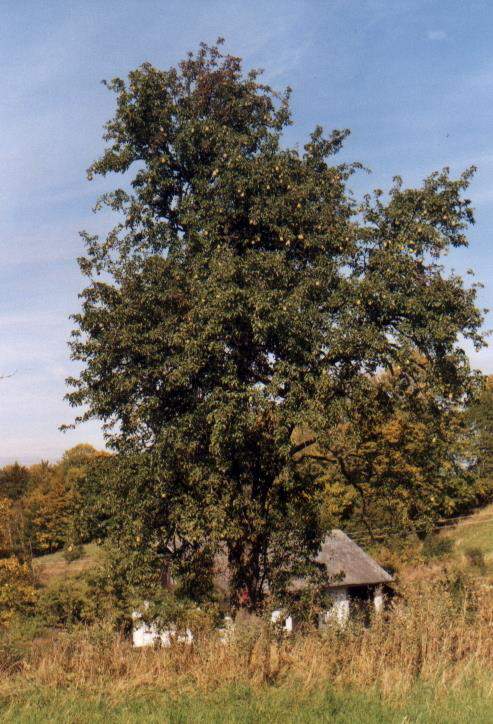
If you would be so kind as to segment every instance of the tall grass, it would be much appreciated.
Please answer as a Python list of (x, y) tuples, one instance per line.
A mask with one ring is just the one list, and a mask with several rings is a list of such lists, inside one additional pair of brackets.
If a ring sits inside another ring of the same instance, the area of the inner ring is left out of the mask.
[(353, 621), (344, 630), (329, 628), (324, 632), (308, 631), (283, 639), (265, 623), (256, 619), (239, 624), (229, 644), (222, 643), (212, 630), (199, 632), (193, 645), (177, 644), (170, 648), (134, 650), (128, 641), (103, 626), (35, 637), (27, 647), (4, 638), (0, 648), (0, 698), (13, 702), (26, 690), (46, 687), (53, 692), (64, 689), (84, 691), (116, 698), (144, 691), (165, 691), (185, 696), (201, 692), (205, 695), (226, 686), (254, 688), (274, 685), (279, 689), (296, 687), (297, 692), (311, 692), (329, 685), (336, 690), (375, 691), (390, 703), (403, 700), (416, 684), (432, 687), (436, 696), (475, 680), (482, 688), (481, 697), (491, 697), (493, 682), (493, 593), (487, 588), (462, 589), (460, 585), (450, 582), (433, 584), (416, 584), (396, 599), (386, 614), (374, 617), (369, 626)]

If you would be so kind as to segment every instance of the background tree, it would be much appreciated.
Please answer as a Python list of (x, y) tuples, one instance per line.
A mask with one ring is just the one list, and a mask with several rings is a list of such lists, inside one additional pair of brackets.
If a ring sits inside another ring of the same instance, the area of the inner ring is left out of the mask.
[(480, 393), (469, 408), (468, 419), (476, 443), (477, 459), (477, 474), (482, 486), (481, 496), (483, 500), (490, 500), (493, 494), (493, 376), (489, 375), (484, 378), (484, 384)]
[(45, 462), (32, 466), (30, 471), (32, 482), (29, 494), (23, 501), (29, 536), (34, 553), (48, 553), (53, 552), (63, 547), (70, 524), (72, 512), (72, 491), (69, 483), (62, 473), (60, 467)]
[(88, 444), (80, 444), (65, 452), (60, 461), (53, 466), (45, 462), (30, 467), (31, 481), (28, 494), (23, 501), (24, 509), (33, 550), (40, 552), (50, 552), (58, 550), (67, 544), (72, 545), (96, 537), (97, 531), (93, 530), (91, 535), (82, 536), (82, 532), (78, 531), (79, 521), (80, 496), (85, 487), (86, 477), (91, 474), (92, 466), (103, 454)]
[(296, 428), (310, 428), (325, 450), (335, 426), (345, 419), (348, 399), (363, 399), (372, 374), (397, 367), (413, 379), (417, 353), (428, 360), (427, 384), (446, 410), (470, 393), (472, 382), (465, 355), (456, 347), (459, 334), (480, 345), (481, 316), (474, 303), (474, 290), (465, 289), (459, 276), (446, 276), (436, 260), (449, 247), (467, 244), (463, 230), (473, 220), (469, 202), (461, 197), (471, 172), (453, 181), (446, 170), (430, 176), (419, 189), (404, 189), (397, 178), (387, 198), (380, 191), (358, 206), (345, 186), (356, 166), (330, 164), (348, 132), (335, 130), (327, 139), (317, 127), (302, 151), (282, 145), (282, 130), (290, 123), (289, 92), (280, 96), (259, 81), (258, 71), (243, 74), (239, 58), (221, 54), (219, 48), (203, 46), (175, 68), (162, 72), (147, 64), (108, 85), (118, 98), (115, 116), (106, 126), (107, 148), (88, 174), (125, 173), (130, 187), (105, 194), (98, 205), (111, 207), (122, 219), (104, 240), (89, 235), (81, 269), (89, 277), (72, 342), (73, 357), (84, 365), (68, 397), (73, 405), (88, 405), (81, 419), (97, 416), (104, 421), (109, 443), (118, 453), (119, 475), (112, 479), (112, 514), (120, 552), (138, 578), (170, 559), (179, 567), (201, 549), (226, 550), (232, 576), (233, 598), (254, 607), (261, 605), (266, 582), (286, 581), (294, 572), (307, 571), (322, 534), (320, 511), (324, 491), (319, 476), (297, 462), (299, 447), (292, 439)]
[[(15, 556), (24, 561), (29, 561), (32, 555), (56, 551), (63, 547), (67, 542), (80, 541), (80, 532), (75, 536), (75, 529), (79, 527), (79, 509), (81, 504), (80, 497), (86, 489), (86, 479), (95, 474), (92, 469), (96, 461), (106, 456), (89, 445), (79, 445), (65, 452), (60, 462), (53, 464), (43, 462), (26, 468), (17, 464), (0, 468), (0, 557)], [(84, 542), (93, 538), (97, 531), (93, 529), (85, 534)]]
[(8, 498), (12, 500), (17, 500), (24, 495), (27, 491), (29, 480), (29, 470), (17, 462), (12, 465), (8, 465), (0, 469), (0, 496)]
[(440, 517), (449, 517), (470, 507), (483, 496), (483, 482), (478, 479), (475, 464), (476, 446), (470, 431), (468, 411), (462, 403), (451, 405), (437, 394), (427, 378), (430, 371), (427, 360), (415, 358), (413, 375), (399, 368), (369, 377), (346, 401), (346, 410), (338, 423), (321, 436), (327, 446), (323, 451), (310, 431), (298, 432), (298, 438), (308, 445), (297, 454), (301, 464), (315, 466), (324, 480), (326, 488), (325, 513), (328, 525), (345, 527), (370, 541), (402, 538), (412, 534), (424, 537), (431, 531)]
[(27, 527), (27, 523), (21, 501), (14, 501), (9, 498), (0, 498), (0, 559), (15, 556), (22, 561), (29, 561), (32, 554), (32, 550)]
[(70, 481), (72, 494), (71, 500), (72, 508), (72, 515), (66, 539), (69, 545), (78, 547), (83, 543), (94, 541), (99, 543), (106, 539), (111, 521), (111, 512), (113, 502), (108, 499), (114, 487), (108, 483), (108, 478), (116, 474), (114, 457), (105, 452), (97, 451), (89, 445), (80, 445), (67, 452), (62, 458), (61, 465)]

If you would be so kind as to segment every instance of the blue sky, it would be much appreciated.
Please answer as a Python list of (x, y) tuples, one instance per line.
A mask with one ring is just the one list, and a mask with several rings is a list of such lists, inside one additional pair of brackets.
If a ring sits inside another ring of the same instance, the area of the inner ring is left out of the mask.
[[(1, 383), (0, 426), (0, 464), (13, 460), (56, 459), (67, 447), (82, 441), (103, 444), (98, 425), (93, 422), (63, 436), (57, 426), (72, 419), (72, 412), (63, 400), (66, 376), (75, 372), (66, 345), (71, 325), (68, 316), (77, 309), (82, 280), (75, 259), (82, 250), (78, 230), (103, 231), (110, 220), (91, 214), (97, 194), (115, 184), (112, 178), (88, 183), (84, 171), (102, 149), (101, 126), (112, 114), (113, 98), (99, 82), (104, 78), (122, 76), (145, 60), (164, 68), (176, 63), (202, 40), (213, 42), (219, 34), (226, 38), (228, 50), (245, 58), (245, 66), (265, 67), (267, 80), (277, 88), (292, 85), (294, 124), (288, 133), (288, 143), (301, 143), (315, 124), (352, 129), (343, 157), (362, 161), (372, 169), (372, 176), (362, 175), (353, 185), (358, 193), (371, 187), (388, 187), (394, 174), (400, 173), (407, 183), (415, 183), (433, 170), (449, 164), (455, 172), (475, 163), (479, 170), (470, 191), (478, 222), (470, 234), (471, 248), (450, 254), (449, 264), (461, 272), (472, 266), (485, 286), (479, 303), (493, 307), (490, 230), (493, 220), (493, 44), (493, 3), (479, 0), (186, 0), (94, 1), (0, 0), (0, 162), (0, 373), (16, 372)], [(488, 349), (473, 357), (473, 365), (493, 373), (493, 353)]]

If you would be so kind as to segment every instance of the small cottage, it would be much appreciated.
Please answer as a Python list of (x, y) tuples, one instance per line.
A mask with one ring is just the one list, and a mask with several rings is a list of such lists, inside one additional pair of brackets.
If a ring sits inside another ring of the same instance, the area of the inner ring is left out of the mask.
[(345, 622), (353, 609), (357, 608), (361, 604), (371, 603), (377, 612), (383, 609), (385, 587), (394, 579), (380, 565), (342, 531), (335, 528), (324, 540), (316, 560), (320, 563), (325, 565), (330, 580), (328, 587), (333, 599), (333, 607), (321, 616), (320, 626), (335, 618), (341, 624)]
[[(366, 611), (369, 603), (377, 612), (383, 609), (385, 587), (394, 579), (380, 565), (342, 531), (335, 528), (323, 541), (316, 561), (325, 566), (327, 573), (327, 590), (331, 593), (332, 607), (319, 616), (319, 627), (323, 628), (333, 621), (343, 627), (352, 612), (360, 608)], [(172, 627), (160, 632), (154, 624), (146, 623), (142, 612), (136, 611), (133, 615), (133, 644), (138, 647), (151, 645), (159, 641), (163, 646), (169, 646), (173, 640), (188, 643), (192, 642), (192, 635), (189, 630), (179, 633)], [(227, 568), (227, 559), (223, 554), (216, 557), (215, 585), (217, 590), (227, 597), (229, 586), (229, 574)], [(295, 623), (291, 615), (276, 609), (271, 616), (272, 621), (281, 625), (287, 633), (292, 633)], [(304, 581), (298, 578), (294, 583), (295, 588), (301, 589)], [(167, 585), (173, 585), (171, 578)], [(230, 628), (232, 623), (228, 616)]]
[[(318, 624), (321, 629), (333, 622), (343, 626), (351, 614), (359, 611), (367, 615), (373, 606), (376, 612), (383, 610), (385, 587), (394, 579), (380, 565), (342, 531), (335, 528), (324, 540), (315, 561), (325, 567), (327, 574), (327, 587), (332, 603), (331, 608), (320, 614)], [(294, 625), (293, 618), (277, 610), (272, 613), (271, 620), (282, 625), (286, 632), (292, 632)], [(298, 578), (292, 581), (292, 591), (301, 591), (305, 584), (303, 579)]]

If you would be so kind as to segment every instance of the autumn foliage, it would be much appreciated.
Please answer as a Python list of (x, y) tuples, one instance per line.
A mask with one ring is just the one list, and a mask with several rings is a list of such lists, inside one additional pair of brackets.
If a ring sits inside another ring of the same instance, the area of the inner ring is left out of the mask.
[(8, 624), (15, 615), (26, 615), (32, 612), (37, 599), (37, 593), (33, 581), (32, 571), (27, 563), (22, 563), (15, 557), (13, 556), (6, 559), (0, 559), (0, 627)]
[[(53, 552), (60, 549), (72, 538), (76, 525), (76, 515), (81, 485), (94, 464), (104, 456), (89, 445), (80, 445), (66, 452), (60, 461), (55, 464), (44, 462), (27, 467), (17, 465), (7, 466), (0, 471), (0, 557), (16, 555), (21, 560), (29, 560), (34, 555)], [(17, 484), (20, 479), (23, 485)]]

